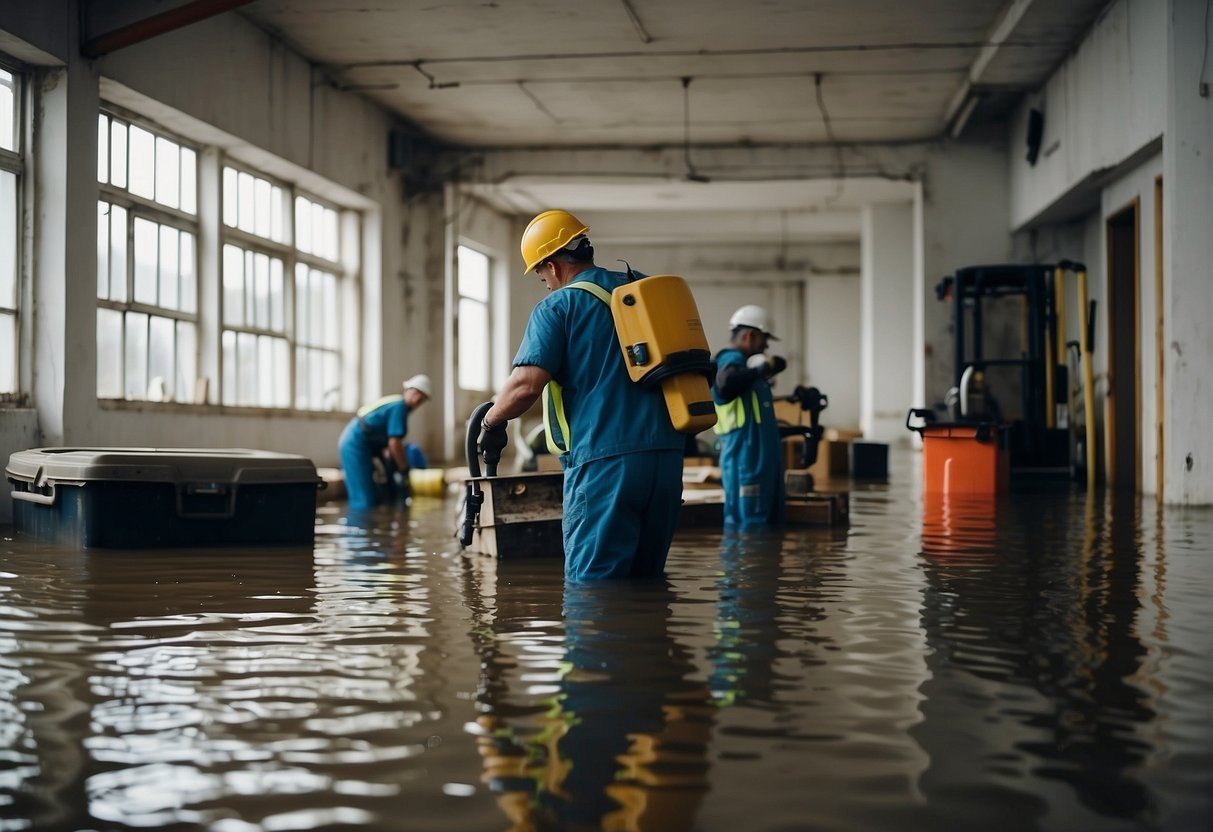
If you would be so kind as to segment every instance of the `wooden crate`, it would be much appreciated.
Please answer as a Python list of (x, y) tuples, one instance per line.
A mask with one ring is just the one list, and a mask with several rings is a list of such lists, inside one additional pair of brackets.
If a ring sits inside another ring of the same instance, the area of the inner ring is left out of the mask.
[(500, 558), (537, 557), (563, 557), (562, 519), (563, 509), (563, 473), (524, 473), (470, 479), (482, 489), (484, 499), (468, 551)]
[(787, 523), (791, 526), (832, 526), (843, 525), (848, 522), (849, 508), (849, 496), (845, 491), (832, 493), (818, 493), (796, 496), (789, 496), (786, 502)]

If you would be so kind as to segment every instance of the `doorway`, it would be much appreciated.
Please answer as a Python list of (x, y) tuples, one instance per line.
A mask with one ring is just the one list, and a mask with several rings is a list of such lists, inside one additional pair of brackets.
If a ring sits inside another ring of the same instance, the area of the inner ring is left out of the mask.
[(1141, 415), (1139, 311), (1139, 201), (1135, 200), (1106, 220), (1108, 278), (1108, 387), (1105, 416), (1106, 439), (1105, 446), (1106, 475), (1108, 486), (1121, 493), (1138, 493), (1141, 480)]

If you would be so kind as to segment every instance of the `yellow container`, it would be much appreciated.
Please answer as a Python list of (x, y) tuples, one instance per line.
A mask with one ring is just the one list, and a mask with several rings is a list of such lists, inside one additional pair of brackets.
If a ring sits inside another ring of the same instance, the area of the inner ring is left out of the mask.
[(717, 421), (714, 404), (706, 377), (697, 374), (685, 373), (668, 378), (660, 382), (672, 423), (676, 430), (685, 433), (695, 433), (712, 427)]
[(408, 473), (409, 486), (413, 496), (442, 496), (445, 492), (445, 474), (444, 469), (434, 468), (427, 468), (423, 469), (411, 468)]
[(708, 382), (702, 370), (710, 365), (711, 354), (693, 295), (685, 279), (672, 275), (656, 275), (643, 278), (615, 289), (611, 297), (611, 309), (630, 378), (634, 382), (652, 381), (659, 378), (673, 425), (680, 432), (696, 433), (715, 424), (716, 416)]

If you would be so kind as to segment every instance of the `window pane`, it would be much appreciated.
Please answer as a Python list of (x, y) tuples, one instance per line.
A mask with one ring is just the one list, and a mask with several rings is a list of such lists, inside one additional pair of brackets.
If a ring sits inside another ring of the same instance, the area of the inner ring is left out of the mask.
[(302, 197), (296, 197), (295, 206), (295, 219), (296, 223), (295, 234), (295, 244), (298, 249), (307, 253), (313, 253), (310, 202)]
[(174, 397), (173, 385), (175, 381), (175, 320), (153, 315), (150, 320), (149, 367), (149, 384), (146, 397), (150, 401), (171, 401)]
[(311, 351), (304, 348), (296, 348), (296, 409), (314, 409), (310, 396), (309, 373)]
[(224, 256), (223, 281), (224, 288), (223, 305), (223, 319), (225, 324), (237, 326), (244, 324), (244, 252), (236, 246), (224, 245)]
[(109, 298), (114, 301), (125, 302), (128, 296), (127, 283), (128, 244), (127, 233), (128, 216), (126, 208), (116, 205), (110, 205), (110, 281)]
[[(109, 176), (109, 137), (110, 133), (109, 118), (103, 114), (99, 114), (98, 119), (98, 182), (107, 184)], [(0, 97), (4, 92), (0, 91)]]
[(339, 349), (339, 333), (338, 324), (340, 312), (337, 297), (337, 278), (332, 275), (327, 275), (324, 284), (324, 295), (322, 304), (325, 336), (321, 344), (332, 349)]
[(272, 359), (272, 373), (270, 377), (273, 383), (273, 406), (286, 408), (290, 406), (290, 383), (289, 368), (290, 364), (289, 345), (284, 338), (271, 339)]
[(179, 309), (179, 232), (171, 226), (161, 225), (159, 229), (159, 256), (158, 260), (159, 290), (159, 305), (171, 309)]
[(276, 186), (272, 188), (269, 230), (271, 239), (282, 242), (286, 239), (284, 226), (283, 209), (285, 195), (281, 188)]
[(462, 389), (480, 391), (488, 389), (488, 352), (485, 348), (486, 339), (485, 334), (488, 330), (487, 305), (461, 297), (458, 308), (459, 319), (458, 372), (458, 383)]
[(338, 260), (339, 254), (338, 215), (336, 211), (326, 208), (324, 213), (325, 221), (325, 234), (326, 248), (323, 256), (334, 262)]
[(180, 234), (180, 310), (190, 313), (195, 312), (197, 307), (197, 290), (195, 272), (195, 265), (196, 255), (194, 241), (194, 235), (183, 230)]
[(0, 69), (0, 148), (15, 151), (17, 147), (16, 129), (18, 122), (17, 115), (16, 80), (14, 75), (6, 70)]
[(122, 345), (122, 313), (115, 310), (100, 308), (97, 312), (97, 394), (99, 398), (117, 399), (123, 397), (122, 363), (112, 358), (123, 354)]
[(242, 230), (250, 232), (254, 231), (254, 179), (251, 175), (244, 172), (238, 172), (238, 199), (237, 226)]
[(197, 209), (196, 201), (197, 179), (196, 152), (188, 148), (180, 148), (180, 155), (181, 162), (180, 171), (180, 209), (188, 213), (196, 215)]
[(255, 292), (254, 304), (255, 314), (255, 323), (258, 328), (268, 329), (271, 324), (270, 299), (270, 258), (266, 255), (257, 253), (254, 260)]
[[(109, 204), (105, 202), (99, 202), (97, 220), (97, 297), (106, 300), (109, 296), (109, 256), (110, 248), (109, 233), (110, 227)], [(0, 223), (0, 238), (4, 232), (2, 223)], [(3, 175), (0, 173), (0, 190), (2, 190), (2, 183)], [(1, 271), (0, 273), (0, 286), (4, 285)], [(3, 214), (2, 202), (0, 204), (0, 214)], [(4, 247), (0, 245), (0, 251)]]
[(223, 376), (222, 391), (222, 403), (226, 405), (233, 405), (237, 403), (236, 395), (238, 378), (237, 345), (236, 333), (232, 331), (224, 331), (222, 337), (222, 372)]
[(271, 311), (270, 327), (277, 332), (285, 332), (285, 302), (284, 269), (283, 262), (277, 258), (272, 258), (270, 262), (270, 297)]
[(308, 292), (308, 280), (309, 268), (304, 264), (300, 263), (296, 265), (295, 294), (296, 318), (295, 322), (296, 338), (299, 343), (310, 344), (315, 342), (311, 330), (310, 299)]
[(8, 171), (0, 171), (0, 307), (16, 308), (16, 295), (18, 252), (18, 196), (16, 175)]
[(238, 220), (238, 185), (237, 170), (225, 166), (223, 173), (223, 223), (230, 227), (236, 227)]
[(254, 189), (254, 232), (260, 236), (270, 237), (271, 229), (270, 225), (271, 215), (271, 186), (268, 181), (261, 179), (256, 179)]
[(155, 199), (155, 138), (153, 134), (135, 125), (130, 125), (129, 132), (130, 151), (129, 155), (130, 173), (130, 182), (129, 189), (131, 193), (151, 199)]
[(239, 333), (237, 337), (237, 361), (239, 365), (239, 371), (237, 388), (236, 403), (242, 405), (257, 405), (257, 373), (258, 369), (257, 354), (257, 337), (249, 333)]
[(174, 385), (176, 402), (195, 403), (197, 349), (196, 326), (190, 322), (181, 321), (176, 323), (177, 333), (177, 342), (176, 347), (177, 363), (176, 376)]
[(179, 145), (161, 137), (156, 137), (155, 177), (155, 200), (163, 204), (175, 208), (179, 206), (180, 192), (180, 162)]
[(15, 393), (17, 389), (16, 384), (16, 316), (8, 313), (0, 313), (0, 393)]
[(488, 301), (488, 285), (489, 260), (486, 255), (464, 246), (458, 246), (458, 291), (461, 296), (484, 302)]
[(141, 400), (146, 397), (147, 381), (148, 316), (141, 313), (128, 312), (125, 319), (125, 382), (124, 391), (126, 399)]
[(158, 263), (157, 248), (158, 237), (156, 224), (144, 219), (136, 217), (134, 223), (135, 273), (134, 300), (139, 303), (154, 305), (157, 300), (157, 267)]
[(127, 188), (127, 145), (128, 133), (126, 124), (111, 119), (110, 164), (110, 183), (120, 188)]

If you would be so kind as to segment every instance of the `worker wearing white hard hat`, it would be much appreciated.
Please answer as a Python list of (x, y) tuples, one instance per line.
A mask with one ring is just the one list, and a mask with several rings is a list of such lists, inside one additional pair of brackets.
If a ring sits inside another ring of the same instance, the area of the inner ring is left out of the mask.
[(768, 310), (758, 305), (744, 305), (730, 317), (731, 343), (716, 355), (717, 373), (712, 391), (717, 413), (716, 431), (720, 444), (720, 464), (725, 501), (725, 527), (742, 528), (782, 523), (785, 515), (782, 446), (774, 410), (770, 379), (787, 367), (783, 357), (766, 355), (770, 341), (776, 340)]
[(411, 465), (410, 460), (425, 460), (418, 447), (415, 453), (404, 441), (407, 431), (408, 416), (430, 398), (432, 388), (429, 377), (420, 373), (404, 381), (401, 393), (391, 394), (361, 407), (343, 430), (339, 442), (339, 451), (350, 507), (355, 510), (370, 508), (381, 499), (375, 483), (375, 469), (377, 460), (388, 470), (393, 469), (401, 473), (407, 483), (407, 473)]

